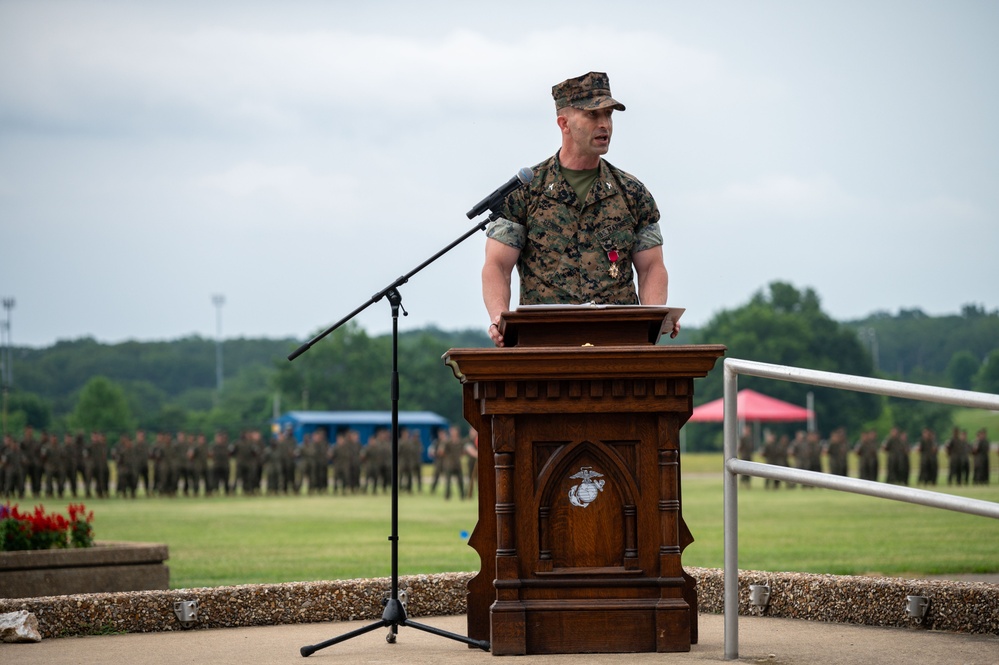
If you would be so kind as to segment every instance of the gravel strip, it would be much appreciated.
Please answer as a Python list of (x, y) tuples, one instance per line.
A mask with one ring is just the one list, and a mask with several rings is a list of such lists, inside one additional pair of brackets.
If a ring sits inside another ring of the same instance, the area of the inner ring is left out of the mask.
[[(149, 632), (375, 619), (380, 618), (391, 588), (389, 578), (368, 579), (77, 595), (0, 600), (0, 614), (24, 609), (36, 615), (42, 637)], [(740, 571), (740, 614), (890, 627), (914, 627), (916, 622), (906, 616), (906, 596), (917, 595), (929, 597), (928, 613), (921, 627), (945, 631), (999, 635), (999, 584), (932, 580), (907, 580), (890, 578)], [(460, 615), (466, 612), (466, 586), (473, 573), (400, 576), (399, 587), (407, 596), (408, 617)], [(698, 581), (698, 601), (700, 613), (723, 613), (723, 572), (719, 569), (689, 567), (685, 570)], [(749, 604), (749, 584), (770, 584), (772, 599), (764, 611)], [(176, 617), (175, 603), (197, 601), (196, 620), (185, 625)]]

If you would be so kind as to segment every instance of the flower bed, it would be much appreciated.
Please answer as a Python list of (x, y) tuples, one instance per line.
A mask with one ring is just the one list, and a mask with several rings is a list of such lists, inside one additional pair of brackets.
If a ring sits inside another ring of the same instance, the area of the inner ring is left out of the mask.
[(58, 514), (48, 514), (42, 506), (36, 506), (33, 512), (22, 512), (17, 505), (8, 503), (0, 507), (0, 598), (19, 598), (105, 592), (164, 590), (169, 588), (169, 570), (163, 563), (168, 557), (167, 545), (144, 543), (94, 543), (92, 526), (93, 512), (88, 513), (82, 504), (68, 506), (68, 518)]
[(58, 548), (85, 548), (93, 545), (93, 512), (87, 512), (84, 504), (69, 504), (68, 509), (68, 519), (59, 514), (47, 514), (43, 506), (36, 506), (32, 513), (22, 512), (17, 504), (6, 503), (0, 506), (0, 551), (43, 550)]

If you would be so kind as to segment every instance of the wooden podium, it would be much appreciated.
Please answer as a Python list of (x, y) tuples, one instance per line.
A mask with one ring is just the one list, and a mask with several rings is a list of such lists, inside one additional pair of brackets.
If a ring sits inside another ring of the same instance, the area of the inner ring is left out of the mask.
[[(681, 552), (693, 540), (681, 514), (679, 431), (692, 412), (693, 378), (705, 376), (724, 353), (725, 346), (656, 346), (669, 307), (580, 308), (523, 309), (505, 314), (501, 325), (506, 341), (517, 340), (517, 346), (495, 349), (451, 349), (443, 357), (463, 384), (464, 416), (479, 435), (479, 519), (469, 541), (481, 558), (480, 572), (468, 584), (468, 636), (490, 642), (493, 655), (603, 652), (686, 651), (697, 641), (696, 582), (681, 569)], [(532, 339), (544, 345), (526, 346)]]

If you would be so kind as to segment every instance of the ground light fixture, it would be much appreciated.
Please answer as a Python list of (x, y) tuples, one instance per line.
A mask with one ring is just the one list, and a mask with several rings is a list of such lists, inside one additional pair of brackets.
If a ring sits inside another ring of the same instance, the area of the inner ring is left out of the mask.
[(750, 600), (751, 606), (758, 609), (762, 612), (768, 607), (771, 595), (771, 587), (767, 584), (750, 584)]
[(906, 596), (906, 613), (909, 618), (914, 620), (915, 624), (921, 624), (924, 620), (928, 611), (929, 599), (927, 596), (913, 595)]

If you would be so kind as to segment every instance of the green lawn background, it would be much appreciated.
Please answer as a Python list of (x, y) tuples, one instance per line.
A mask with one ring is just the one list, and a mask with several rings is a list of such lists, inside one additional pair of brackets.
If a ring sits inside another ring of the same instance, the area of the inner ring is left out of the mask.
[[(87, 507), (94, 510), (96, 539), (168, 543), (172, 588), (389, 576), (391, 569), (389, 494), (348, 496), (254, 496), (88, 500)], [(917, 577), (963, 573), (999, 573), (999, 520), (819, 489), (765, 491), (761, 479), (753, 479), (750, 490), (739, 492), (739, 566), (744, 569), (842, 574), (874, 574)], [(400, 574), (478, 571), (478, 557), (465, 540), (476, 522), (476, 501), (444, 500), (440, 494), (400, 495)], [(723, 559), (721, 454), (688, 454), (683, 457), (683, 514), (696, 540), (683, 554), (684, 565), (721, 568)], [(936, 488), (943, 491), (999, 503), (997, 469), (993, 469), (992, 485)], [(61, 504), (47, 501), (46, 508), (59, 509)]]

